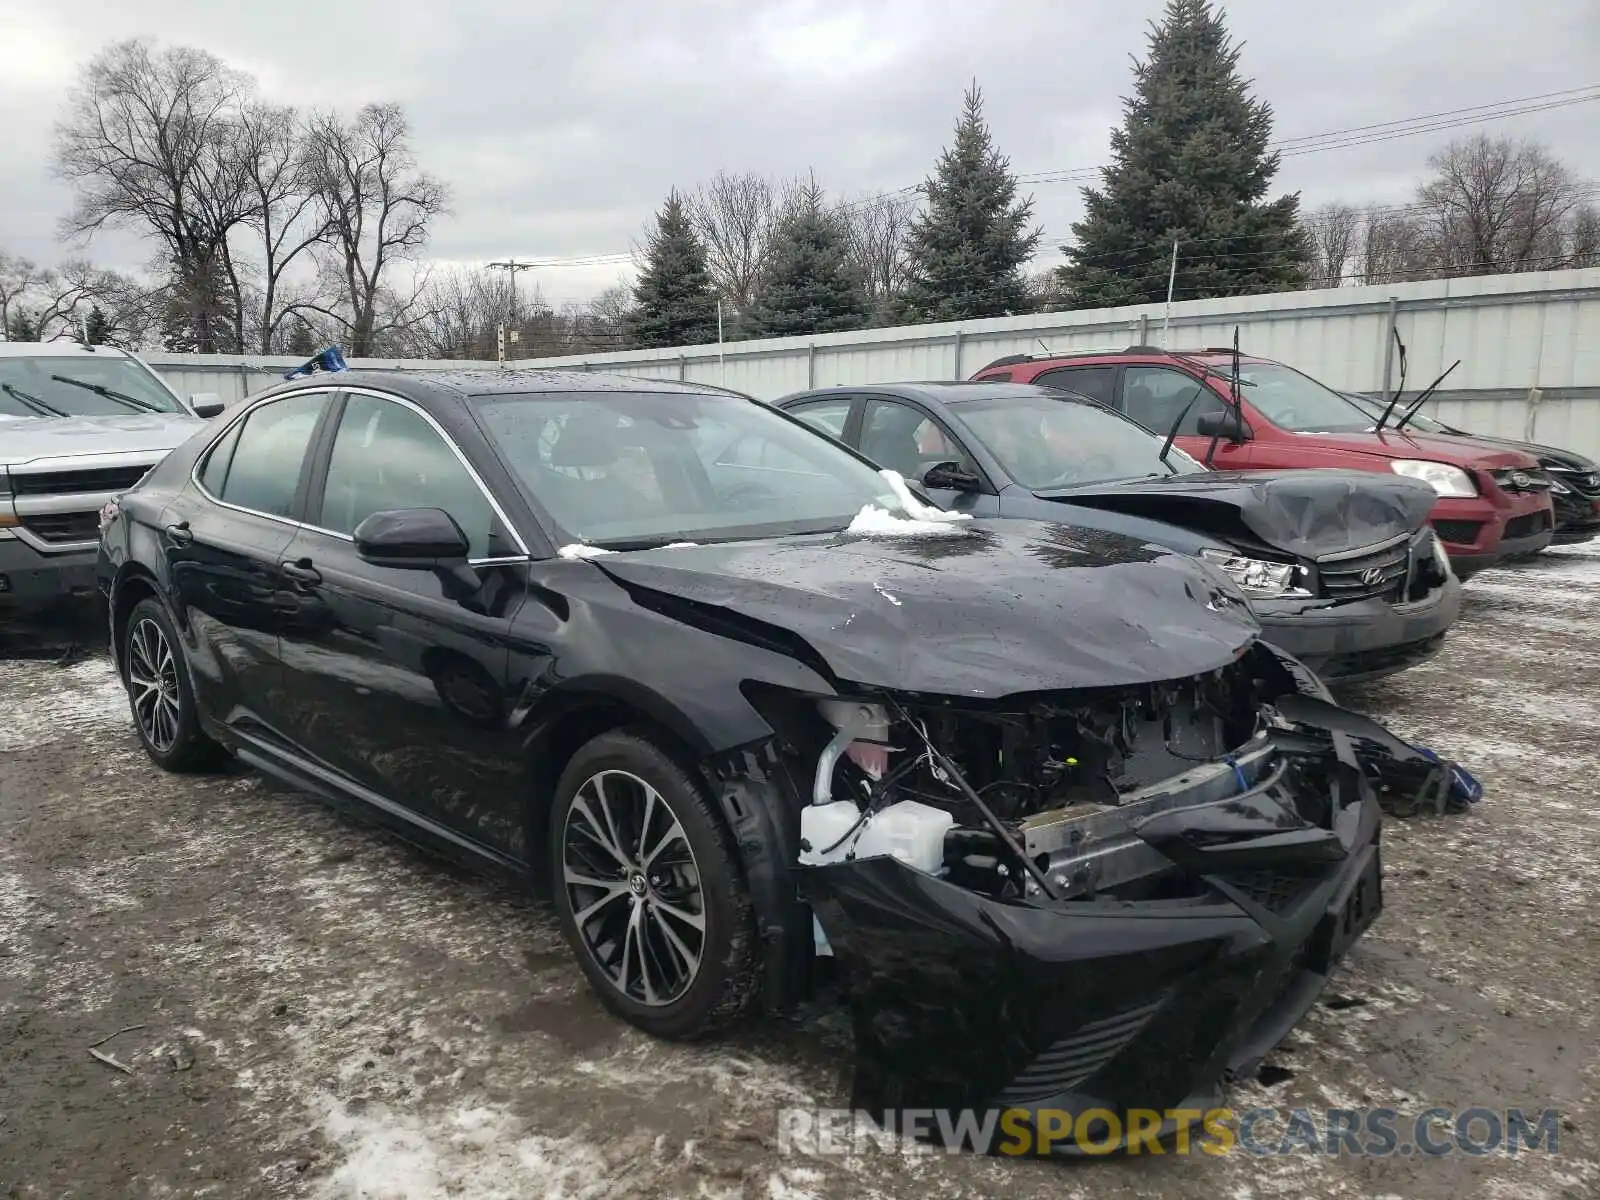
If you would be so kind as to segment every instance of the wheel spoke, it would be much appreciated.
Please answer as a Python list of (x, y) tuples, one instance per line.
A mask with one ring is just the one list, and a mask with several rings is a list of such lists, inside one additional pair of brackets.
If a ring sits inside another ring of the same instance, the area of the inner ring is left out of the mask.
[(682, 975), (692, 978), (698, 969), (699, 961), (699, 954), (691, 950), (679, 935), (663, 917), (656, 904), (652, 903), (649, 907), (649, 914), (655, 925), (667, 942), (679, 957)]
[(582, 819), (582, 823), (576, 829), (612, 857), (620, 867), (626, 869), (632, 864), (603, 824), (595, 816), (588, 802), (581, 793), (573, 800), (572, 811)]
[(603, 776), (596, 776), (593, 781), (594, 789), (601, 815), (605, 824), (604, 831), (609, 840), (609, 844), (615, 849), (620, 861), (630, 865), (632, 861), (626, 854), (623, 841), (618, 832), (611, 809), (610, 800), (605, 787)]
[(703, 934), (704, 930), (704, 919), (702, 915), (689, 912), (665, 900), (657, 898), (653, 902), (658, 911), (675, 919)]
[(643, 869), (648, 872), (658, 856), (669, 846), (678, 841), (686, 840), (681, 824), (669, 813), (670, 823), (664, 833), (646, 850), (641, 838), (641, 861)]

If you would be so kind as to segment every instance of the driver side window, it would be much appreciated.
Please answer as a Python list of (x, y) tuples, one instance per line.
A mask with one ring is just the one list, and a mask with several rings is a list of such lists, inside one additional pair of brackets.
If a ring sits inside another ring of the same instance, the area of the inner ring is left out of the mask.
[(860, 450), (867, 457), (879, 465), (896, 471), (909, 481), (920, 482), (929, 468), (943, 462), (956, 461), (969, 471), (976, 471), (968, 455), (940, 425), (920, 411), (908, 405), (894, 401), (876, 399), (869, 401), (862, 427)]
[(1222, 401), (1205, 383), (1183, 372), (1161, 366), (1131, 365), (1124, 368), (1123, 409), (1129, 418), (1165, 437), (1185, 405), (1190, 407), (1177, 431), (1179, 435), (1198, 436), (1197, 422), (1202, 414), (1222, 408)]
[(503, 538), (497, 537), (492, 508), (483, 492), (451, 448), (424, 417), (402, 404), (367, 395), (349, 395), (332, 447), (320, 509), (313, 523), (324, 529), (349, 535), (372, 512), (428, 506), (448, 512), (467, 535), (472, 558), (482, 558), (510, 552)]

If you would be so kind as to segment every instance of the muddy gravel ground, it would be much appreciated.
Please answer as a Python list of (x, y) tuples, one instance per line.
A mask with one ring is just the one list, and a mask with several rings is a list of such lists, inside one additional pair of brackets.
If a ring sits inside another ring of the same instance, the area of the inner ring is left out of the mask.
[[(448, 867), (247, 771), (198, 779), (162, 775), (141, 755), (108, 660), (0, 661), (0, 1197), (665, 1197), (1196, 1196), (1594, 1197), (1600, 1194), (1600, 919), (1596, 915), (1600, 833), (1595, 796), (1600, 740), (1600, 555), (1571, 550), (1481, 576), (1468, 585), (1465, 615), (1438, 660), (1349, 700), (1480, 773), (1488, 798), (1467, 816), (1393, 821), (1386, 827), (1389, 907), (1320, 1004), (1272, 1059), (1272, 1076), (1231, 1089), (1235, 1107), (1556, 1108), (1564, 1112), (1557, 1154), (1365, 1158), (1313, 1154), (1029, 1162), (870, 1148), (848, 1156), (780, 1155), (775, 1112), (785, 1105), (848, 1104), (849, 1029), (837, 1004), (821, 1004), (796, 1022), (767, 1021), (713, 1046), (656, 1043), (607, 1016), (584, 988), (548, 909)], [(89, 1045), (114, 1033), (100, 1048), (132, 1073), (91, 1058)]]

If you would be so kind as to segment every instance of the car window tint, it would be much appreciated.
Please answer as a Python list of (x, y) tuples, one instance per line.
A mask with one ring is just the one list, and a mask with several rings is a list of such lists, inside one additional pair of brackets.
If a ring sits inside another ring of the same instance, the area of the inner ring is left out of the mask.
[(332, 447), (317, 523), (322, 528), (348, 534), (373, 512), (418, 507), (440, 508), (451, 515), (466, 534), (472, 558), (505, 552), (505, 547), (492, 545), (493, 511), (485, 495), (449, 445), (423, 416), (399, 403), (367, 395), (349, 396)]
[(832, 437), (842, 441), (852, 402), (849, 397), (812, 402), (794, 407), (787, 410), (792, 415)]
[(257, 407), (244, 419), (220, 493), (216, 493), (224, 502), (278, 517), (291, 515), (305, 455), (315, 427), (329, 399), (327, 392), (289, 396)]
[(212, 495), (220, 498), (223, 494), (228, 471), (239, 437), (242, 423), (235, 422), (207, 454), (200, 476), (201, 485)]
[(1108, 406), (1112, 406), (1115, 377), (1115, 368), (1111, 366), (1085, 366), (1055, 369), (1043, 373), (1034, 381), (1041, 385), (1072, 391)]
[(869, 402), (863, 425), (860, 451), (879, 465), (896, 471), (909, 480), (920, 481), (929, 468), (940, 463), (954, 461), (971, 470), (975, 469), (961, 447), (948, 436), (939, 424), (914, 407), (894, 401), (875, 399)]
[(1124, 410), (1131, 419), (1162, 435), (1167, 434), (1181, 411), (1188, 405), (1188, 411), (1178, 429), (1180, 435), (1198, 435), (1197, 423), (1202, 414), (1221, 409), (1223, 401), (1201, 381), (1183, 372), (1164, 367), (1133, 365), (1124, 370)]

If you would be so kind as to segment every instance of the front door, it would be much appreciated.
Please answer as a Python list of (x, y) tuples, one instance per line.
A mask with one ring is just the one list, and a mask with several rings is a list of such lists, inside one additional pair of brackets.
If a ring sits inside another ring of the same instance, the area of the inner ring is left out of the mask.
[[(1167, 366), (1132, 364), (1123, 368), (1119, 406), (1127, 416), (1165, 438), (1182, 412), (1175, 444), (1202, 463), (1212, 445), (1212, 438), (1199, 434), (1198, 423), (1202, 414), (1223, 412), (1229, 404), (1209, 383), (1186, 372)], [(1209, 466), (1218, 471), (1248, 469), (1252, 464), (1252, 443), (1217, 439)]]
[[(319, 484), (308, 499), (305, 525), (283, 556), (297, 592), (323, 619), (302, 624), (284, 623), (280, 640), (286, 690), (296, 698), (295, 740), (317, 767), (362, 790), (382, 808), (399, 807), (446, 833), (517, 859), (525, 858), (527, 779), (506, 693), (508, 628), (527, 568), (526, 558), (480, 483), (439, 428), (408, 401), (354, 391), (346, 396)], [(371, 512), (428, 506), (448, 511), (468, 536), (481, 590), (469, 596), (432, 571), (374, 565), (358, 556), (351, 534)]]
[(195, 479), (164, 511), (158, 532), (200, 708), (249, 736), (283, 741), (277, 636), (286, 608), (297, 605), (280, 565), (297, 528), (293, 515), (314, 434), (333, 397), (328, 391), (291, 394), (262, 404), (234, 423), (200, 459)]

